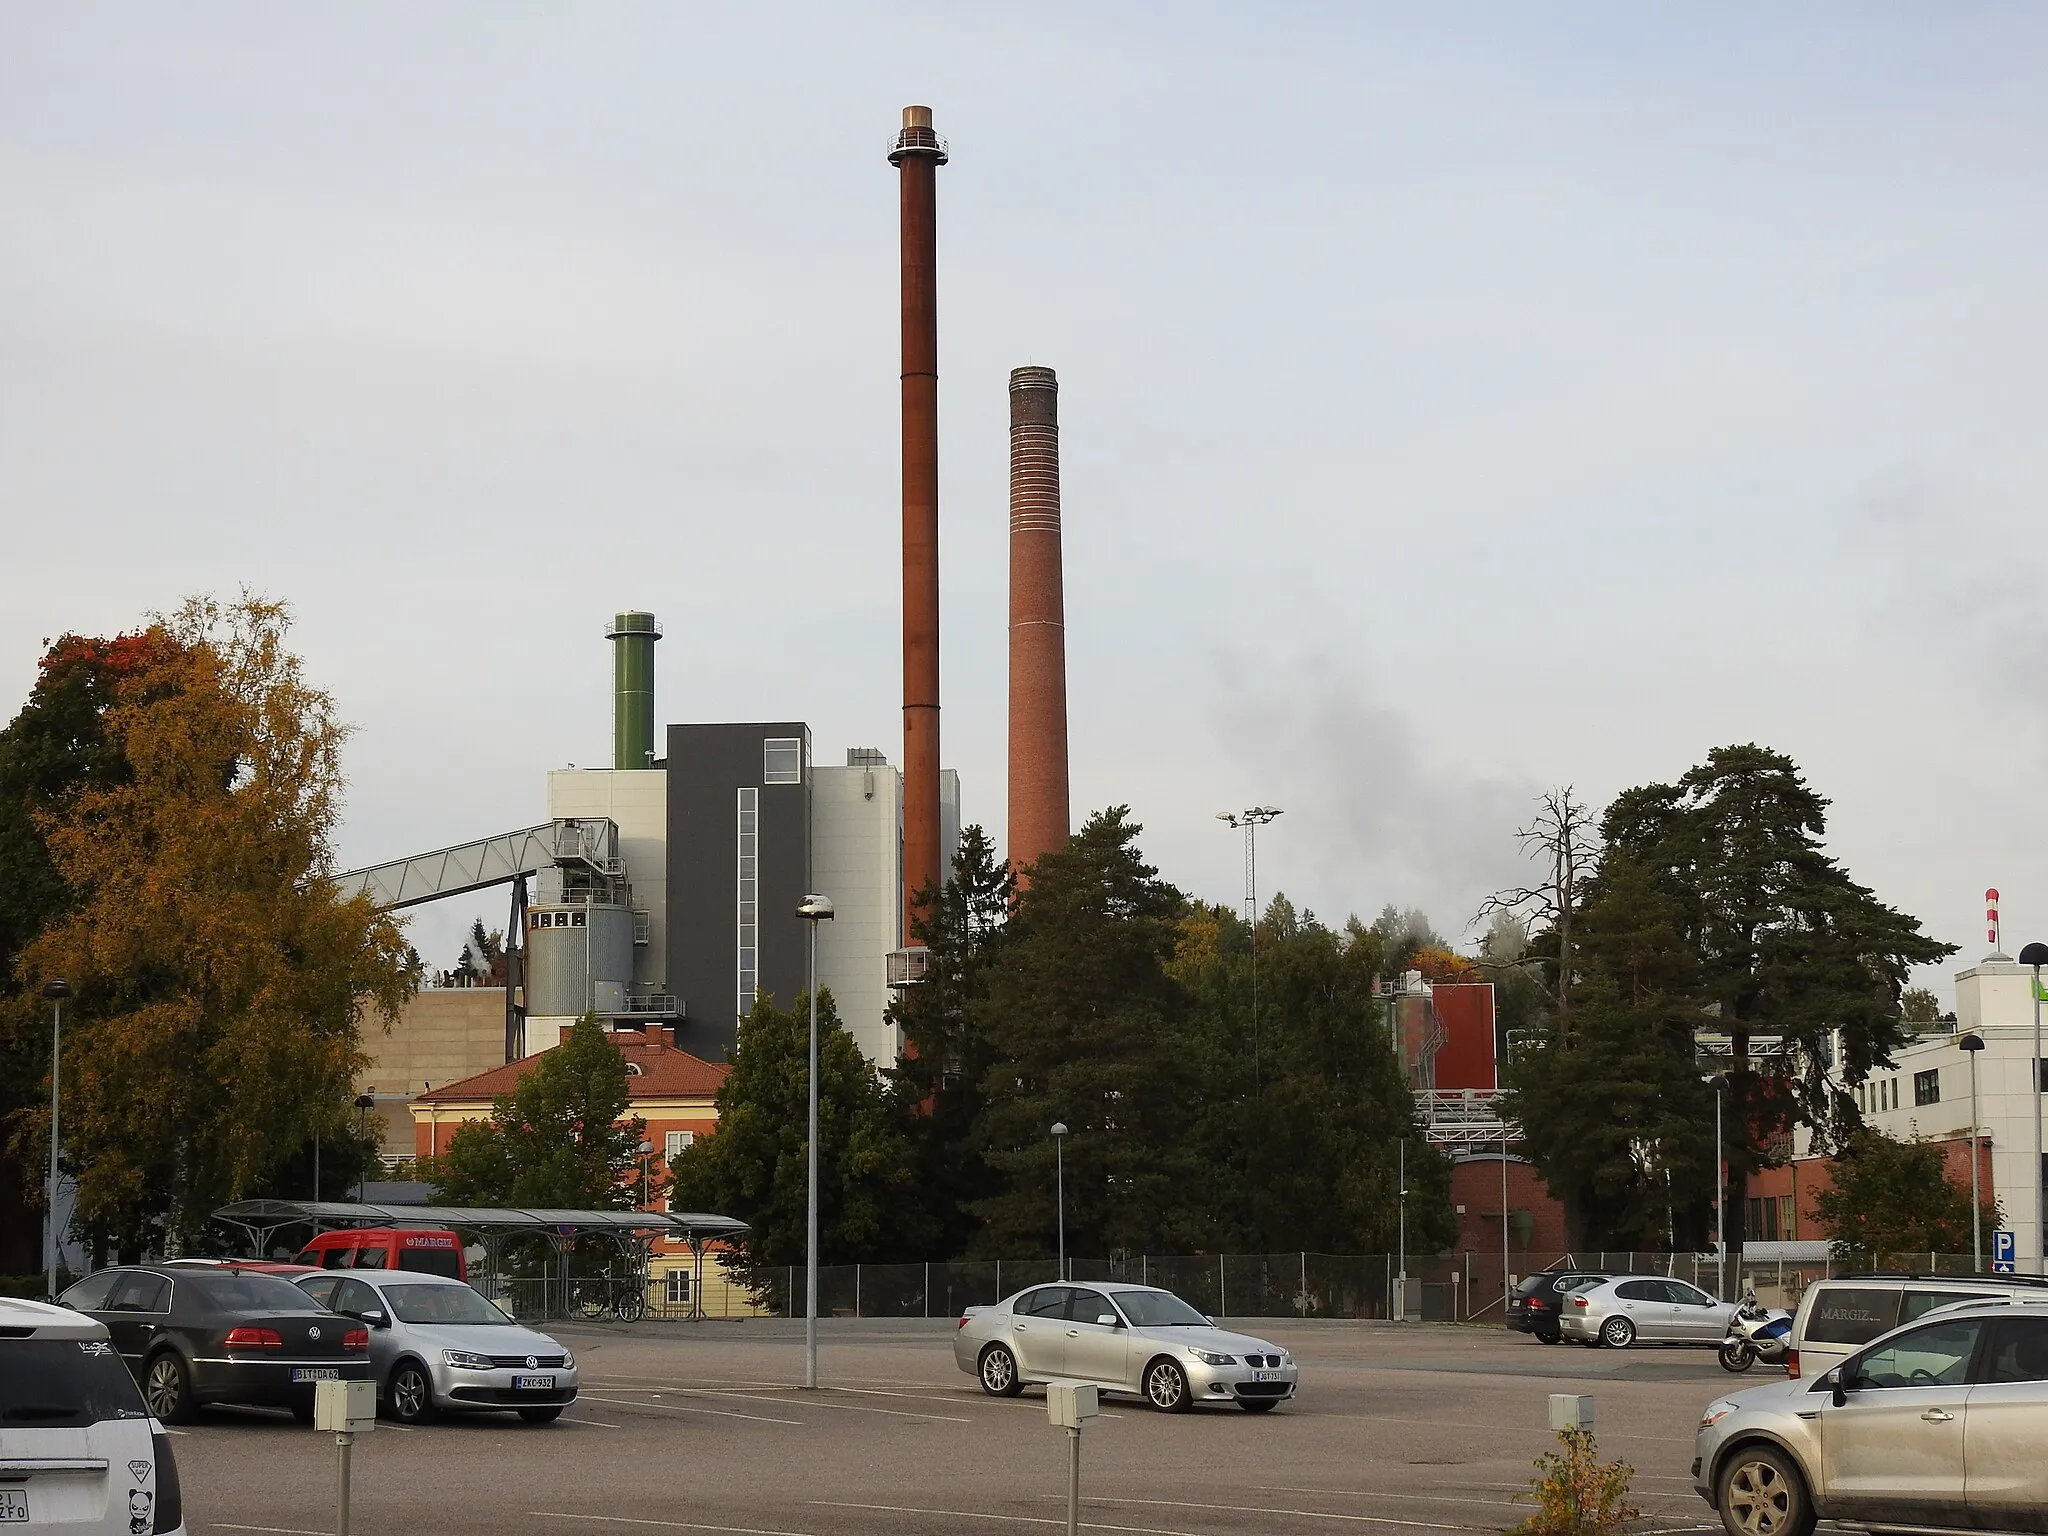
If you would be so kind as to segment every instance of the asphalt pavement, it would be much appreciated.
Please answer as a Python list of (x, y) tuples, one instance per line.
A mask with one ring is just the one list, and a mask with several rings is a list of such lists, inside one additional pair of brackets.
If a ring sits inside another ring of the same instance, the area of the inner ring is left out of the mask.
[[(1048, 1426), (1043, 1392), (990, 1400), (951, 1360), (951, 1322), (827, 1321), (821, 1325), (821, 1390), (803, 1392), (801, 1326), (774, 1322), (555, 1326), (582, 1366), (582, 1396), (560, 1421), (543, 1427), (492, 1414), (403, 1429), (382, 1423), (354, 1449), (354, 1528), (357, 1533), (694, 1532), (742, 1536), (897, 1536), (1064, 1529), (1068, 1448), (1065, 1433)], [(1083, 1529), (1160, 1536), (1327, 1532), (1500, 1532), (1523, 1517), (1534, 1457), (1551, 1446), (1546, 1398), (1555, 1391), (1593, 1394), (1601, 1454), (1632, 1462), (1646, 1536), (1719, 1528), (1685, 1476), (1699, 1408), (1734, 1383), (1706, 1350), (1546, 1347), (1494, 1327), (1231, 1321), (1291, 1349), (1302, 1367), (1298, 1398), (1263, 1416), (1220, 1404), (1163, 1416), (1134, 1398), (1108, 1397), (1082, 1448)], [(332, 1436), (260, 1411), (214, 1410), (176, 1435), (190, 1531), (319, 1536), (335, 1531), (336, 1447)]]

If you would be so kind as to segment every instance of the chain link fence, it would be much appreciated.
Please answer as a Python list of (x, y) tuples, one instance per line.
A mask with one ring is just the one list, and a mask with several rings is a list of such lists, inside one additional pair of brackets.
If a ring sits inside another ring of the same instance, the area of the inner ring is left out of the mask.
[[(1295, 1253), (1068, 1259), (1065, 1278), (1073, 1281), (1140, 1284), (1167, 1288), (1212, 1318), (1389, 1319), (1399, 1289), (1412, 1319), (1499, 1322), (1504, 1285), (1540, 1270), (1570, 1268), (1683, 1279), (1711, 1294), (1723, 1294), (1721, 1265), (1715, 1254), (1605, 1251), (1513, 1254), (1505, 1271), (1497, 1252), (1407, 1258), (1406, 1286), (1397, 1286), (1401, 1261), (1396, 1256)], [(539, 1277), (479, 1280), (479, 1287), (521, 1319), (794, 1318), (803, 1316), (805, 1272), (800, 1266), (770, 1270), (753, 1286), (711, 1253), (697, 1264), (667, 1267), (638, 1280)], [(949, 1318), (1061, 1277), (1057, 1260), (1045, 1258), (824, 1266), (819, 1271), (819, 1316), (864, 1319)], [(1765, 1305), (1795, 1307), (1808, 1284), (1826, 1276), (1874, 1270), (1963, 1275), (1977, 1268), (1970, 1255), (1859, 1253), (1843, 1259), (1746, 1258), (1725, 1278), (1727, 1299), (1753, 1289)], [(635, 1286), (644, 1287), (644, 1304), (636, 1304)]]

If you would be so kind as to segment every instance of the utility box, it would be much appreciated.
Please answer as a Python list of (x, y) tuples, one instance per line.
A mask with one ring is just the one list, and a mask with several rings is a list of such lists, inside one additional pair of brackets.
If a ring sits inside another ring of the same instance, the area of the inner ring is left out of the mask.
[(1097, 1386), (1091, 1383), (1069, 1383), (1053, 1382), (1047, 1387), (1047, 1407), (1049, 1422), (1054, 1427), (1079, 1430), (1094, 1422), (1098, 1415), (1099, 1393)]
[(374, 1382), (366, 1380), (349, 1381), (325, 1380), (315, 1385), (315, 1427), (320, 1430), (346, 1433), (373, 1430), (376, 1419), (376, 1387)]
[(1578, 1429), (1592, 1429), (1594, 1425), (1594, 1399), (1591, 1395), (1551, 1394), (1549, 1398), (1549, 1427), (1556, 1432)]

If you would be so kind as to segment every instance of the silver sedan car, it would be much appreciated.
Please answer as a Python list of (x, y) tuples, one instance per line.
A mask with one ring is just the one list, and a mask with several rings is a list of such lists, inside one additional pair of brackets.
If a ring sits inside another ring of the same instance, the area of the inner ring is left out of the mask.
[(957, 1327), (954, 1342), (955, 1362), (993, 1396), (1013, 1396), (1028, 1384), (1055, 1381), (1091, 1382), (1104, 1390), (1140, 1394), (1161, 1411), (1178, 1412), (1202, 1402), (1236, 1403), (1247, 1411), (1264, 1412), (1295, 1394), (1298, 1368), (1287, 1351), (1269, 1341), (1224, 1330), (1174, 1294), (1157, 1288), (1109, 1283), (1100, 1285), (1052, 1284), (1025, 1290), (994, 1306), (969, 1308)]
[(1729, 1536), (1808, 1536), (1819, 1518), (1877, 1528), (2040, 1532), (2048, 1505), (2048, 1305), (2000, 1299), (1942, 1309), (1880, 1338), (1816, 1378), (1789, 1380), (1717, 1398), (1701, 1414), (1691, 1470), (1696, 1491), (1717, 1511)]
[(1580, 1287), (1561, 1298), (1558, 1327), (1562, 1337), (1592, 1347), (1624, 1348), (1636, 1342), (1690, 1344), (1716, 1348), (1726, 1339), (1736, 1304), (1719, 1302), (1707, 1293), (1683, 1281), (1655, 1276), (1623, 1276)]
[(313, 1272), (295, 1281), (318, 1303), (369, 1326), (371, 1365), (382, 1409), (401, 1424), (426, 1421), (445, 1411), (514, 1411), (530, 1423), (556, 1420), (577, 1395), (578, 1381), (574, 1355), (551, 1337), (520, 1324), (461, 1280), (408, 1271)]

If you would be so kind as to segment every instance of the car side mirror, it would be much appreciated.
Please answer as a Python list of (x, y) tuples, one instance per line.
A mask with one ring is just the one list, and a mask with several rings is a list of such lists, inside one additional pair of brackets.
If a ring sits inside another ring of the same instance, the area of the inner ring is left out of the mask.
[(1112, 1314), (1101, 1314), (1096, 1319), (1096, 1324), (1100, 1326), (1118, 1327), (1122, 1325), (1120, 1318)]
[(372, 1328), (381, 1329), (385, 1327), (387, 1323), (386, 1316), (381, 1310), (365, 1310), (358, 1317)]
[(1840, 1370), (1836, 1369), (1828, 1371), (1822, 1380), (1830, 1391), (1833, 1407), (1842, 1407), (1846, 1405), (1847, 1397), (1847, 1388)]

